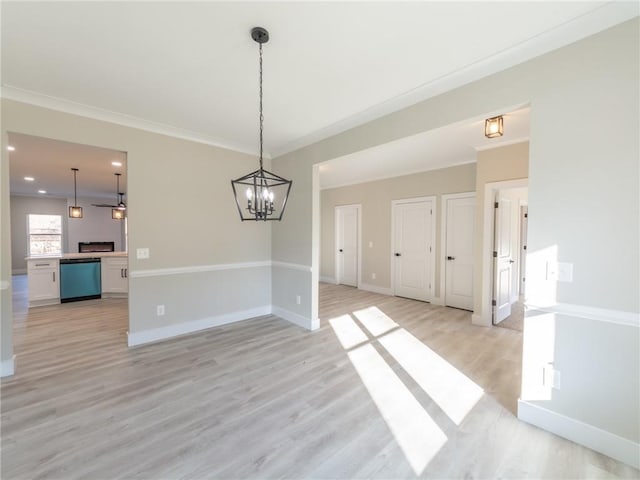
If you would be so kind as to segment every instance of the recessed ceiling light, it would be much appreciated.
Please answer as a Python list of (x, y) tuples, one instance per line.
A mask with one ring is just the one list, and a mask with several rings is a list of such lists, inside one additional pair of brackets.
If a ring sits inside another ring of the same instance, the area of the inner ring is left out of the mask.
[(31, 182), (35, 180), (34, 177), (26, 176), (24, 178), (25, 181)]
[(118, 161), (112, 161), (111, 164), (116, 167), (121, 167), (122, 165), (122, 163)]
[(45, 190), (38, 190), (38, 193), (41, 194), (45, 194), (48, 192)]
[(7, 148), (8, 151), (15, 151), (15, 147), (10, 145)]

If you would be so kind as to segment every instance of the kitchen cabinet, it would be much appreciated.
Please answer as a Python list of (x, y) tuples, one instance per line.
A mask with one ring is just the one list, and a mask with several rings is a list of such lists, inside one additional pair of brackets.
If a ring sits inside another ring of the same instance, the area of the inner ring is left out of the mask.
[(103, 257), (101, 260), (101, 271), (102, 297), (122, 297), (128, 295), (128, 261), (127, 257)]
[(28, 297), (29, 307), (35, 306), (48, 305), (60, 303), (59, 268), (59, 259), (32, 259), (27, 261), (28, 281)]

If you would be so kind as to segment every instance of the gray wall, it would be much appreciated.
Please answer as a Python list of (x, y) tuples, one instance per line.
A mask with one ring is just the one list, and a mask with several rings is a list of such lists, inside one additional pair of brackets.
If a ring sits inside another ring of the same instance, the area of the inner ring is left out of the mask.
[[(434, 212), (436, 220), (436, 265), (435, 297), (440, 297), (439, 286), (440, 278), (441, 194), (471, 192), (475, 190), (475, 164), (463, 165), (348, 186), (324, 190), (321, 193), (321, 245), (320, 276), (335, 278), (335, 207), (341, 205), (362, 204), (362, 283), (387, 289), (391, 287), (391, 201), (423, 196), (436, 196), (436, 207)], [(373, 248), (368, 247), (369, 242), (373, 242)], [(376, 273), (376, 279), (372, 279), (372, 273)]]
[[(7, 132), (22, 133), (127, 152), (129, 248), (130, 293), (129, 297), (130, 325), (129, 331), (134, 334), (158, 328), (165, 328), (227, 315), (229, 310), (250, 311), (259, 304), (268, 305), (271, 297), (270, 274), (264, 275), (264, 268), (246, 269), (241, 277), (230, 269), (203, 274), (200, 269), (218, 265), (269, 261), (271, 248), (270, 225), (240, 221), (231, 192), (229, 181), (255, 169), (257, 159), (253, 156), (26, 104), (2, 98), (2, 131), (3, 145), (7, 145)], [(8, 183), (9, 164), (7, 151), (2, 149), (2, 180), (2, 257), (1, 272), (3, 281), (9, 281), (11, 264), (10, 241), (4, 241), (9, 232)], [(12, 317), (10, 307), (11, 289), (2, 289), (2, 360), (9, 360), (13, 355), (11, 335)], [(139, 247), (150, 248), (150, 259), (137, 260), (135, 253)], [(165, 305), (167, 315), (157, 316), (155, 307), (160, 304)], [(164, 272), (181, 268), (185, 272), (177, 276)], [(166, 285), (172, 285), (172, 295), (167, 294)], [(260, 284), (260, 289), (244, 287)], [(142, 270), (148, 275), (135, 276)], [(197, 289), (191, 288), (195, 281)]]
[[(114, 245), (115, 251), (124, 251), (124, 246), (122, 242), (124, 231), (124, 221), (112, 219), (111, 208), (94, 207), (92, 204), (98, 204), (109, 203), (113, 204), (113, 200), (105, 201), (105, 199), (87, 198), (77, 198), (77, 204), (83, 208), (83, 219), (73, 219), (65, 215), (66, 222), (68, 225), (68, 234), (66, 238), (67, 251), (71, 253), (78, 253), (78, 242), (95, 241), (113, 241)], [(69, 206), (73, 205), (73, 199), (68, 199), (67, 202)]]
[[(639, 138), (639, 19), (635, 19), (558, 50), (274, 159), (274, 171), (293, 179), (297, 198), (284, 223), (273, 227), (273, 257), (279, 260), (315, 265), (313, 241), (320, 219), (312, 215), (313, 195), (313, 165), (387, 142), (456, 122), (529, 103), (531, 107), (531, 123), (529, 173), (529, 227), (528, 248), (531, 253), (555, 249), (557, 261), (573, 263), (574, 280), (571, 284), (546, 281), (546, 258), (543, 254), (528, 256), (528, 279), (530, 292), (553, 292), (553, 305), (570, 305), (592, 316), (603, 310), (596, 340), (601, 353), (609, 359), (608, 368), (616, 373), (616, 383), (625, 383), (635, 396), (640, 386), (634, 367), (640, 360), (637, 345), (629, 342), (619, 343), (615, 331), (621, 327), (612, 323), (619, 313), (636, 326), (640, 305), (639, 235), (640, 231)], [(639, 442), (640, 432), (619, 427), (627, 419), (637, 419), (638, 406), (597, 395), (605, 378), (601, 366), (580, 343), (560, 342), (557, 347), (566, 352), (562, 378), (584, 377), (582, 372), (590, 371), (595, 373), (583, 382), (571, 383), (563, 392), (562, 402), (556, 396), (542, 402), (546, 411), (560, 413), (577, 422), (593, 425), (615, 436)], [(578, 318), (563, 325), (562, 338), (591, 336), (592, 322), (583, 322)], [(274, 299), (284, 295), (295, 285), (273, 282)], [(303, 306), (310, 322), (316, 313), (311, 302)], [(540, 340), (525, 333), (525, 344), (534, 345)], [(625, 261), (615, 261), (602, 252), (614, 252)], [(312, 294), (318, 287), (309, 280), (306, 287)], [(616, 421), (601, 412), (614, 409)], [(573, 405), (572, 411), (565, 410), (565, 405)]]

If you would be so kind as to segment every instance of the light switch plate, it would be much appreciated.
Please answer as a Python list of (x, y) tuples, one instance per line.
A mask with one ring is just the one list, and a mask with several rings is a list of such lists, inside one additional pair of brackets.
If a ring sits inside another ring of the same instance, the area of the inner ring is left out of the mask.
[(149, 248), (137, 248), (136, 253), (137, 260), (138, 259), (149, 259), (150, 255)]

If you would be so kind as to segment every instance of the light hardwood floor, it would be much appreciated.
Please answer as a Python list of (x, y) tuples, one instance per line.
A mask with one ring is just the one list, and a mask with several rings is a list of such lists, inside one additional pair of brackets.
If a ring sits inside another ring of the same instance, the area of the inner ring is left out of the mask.
[[(521, 335), (509, 329), (472, 327), (468, 312), (321, 283), (321, 329), (311, 333), (273, 316), (257, 318), (152, 345), (126, 348), (127, 312), (125, 299), (96, 300), (26, 310), (26, 302), (16, 288), (15, 351), (17, 358), (17, 375), (2, 381), (2, 479), (227, 478), (572, 478), (638, 478), (639, 471), (517, 420), (513, 414), (519, 389)], [(479, 400), (461, 421), (456, 421), (434, 387), (433, 379), (458, 378), (482, 388)], [(413, 348), (417, 359), (428, 359), (431, 372), (418, 372), (405, 355)], [(408, 341), (400, 352), (387, 341), (393, 338)], [(438, 377), (439, 369), (458, 369), (454, 376)], [(357, 312), (369, 308), (369, 319)], [(392, 326), (386, 331), (375, 331), (381, 325)], [(433, 429), (426, 436), (421, 424)]]

